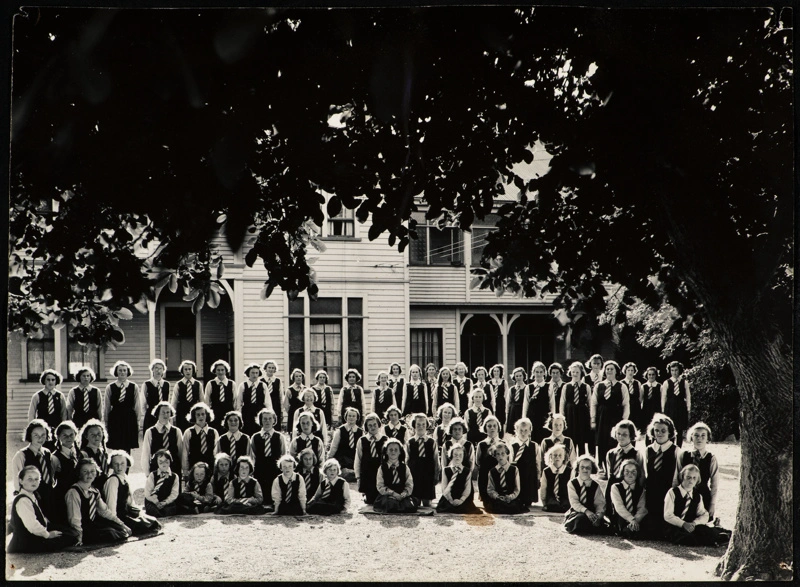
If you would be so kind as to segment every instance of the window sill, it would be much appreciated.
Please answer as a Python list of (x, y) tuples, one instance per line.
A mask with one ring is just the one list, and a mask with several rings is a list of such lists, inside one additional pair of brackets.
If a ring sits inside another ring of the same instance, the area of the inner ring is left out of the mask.
[(456, 268), (463, 268), (466, 266), (464, 263), (436, 264), (409, 263), (409, 267), (418, 267), (441, 268), (445, 268), (449, 267)]
[(361, 242), (362, 240), (361, 238), (344, 236), (326, 236), (321, 238), (318, 240), (325, 241), (340, 241), (357, 242)]

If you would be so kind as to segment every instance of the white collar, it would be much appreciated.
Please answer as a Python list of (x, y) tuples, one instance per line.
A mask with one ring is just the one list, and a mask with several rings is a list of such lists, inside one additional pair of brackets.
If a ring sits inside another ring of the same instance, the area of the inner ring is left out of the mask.
[(215, 382), (216, 381), (222, 385), (227, 385), (227, 384), (229, 380), (227, 377), (223, 380), (218, 379), (220, 378), (215, 378)]
[(235, 434), (229, 431), (225, 434), (230, 438), (232, 438), (236, 441), (237, 441), (241, 438), (242, 434), (241, 430), (237, 430)]
[(668, 450), (672, 447), (673, 443), (670, 439), (665, 443), (660, 445), (656, 442), (654, 442), (651, 446), (655, 452), (659, 452), (659, 447), (661, 448), (661, 452), (664, 452)]
[(182, 378), (181, 381), (187, 386), (192, 385), (194, 381), (194, 378), (189, 378), (191, 379), (187, 380), (184, 378)]
[(593, 482), (593, 481), (590, 476), (587, 480), (582, 480), (578, 477), (576, 477), (577, 481), (578, 481), (579, 485), (583, 484), (586, 488), (590, 487)]
[(684, 498), (688, 497), (687, 496), (691, 499), (691, 498), (693, 494), (693, 490), (687, 490), (680, 485), (677, 486), (677, 487)]
[(548, 468), (555, 474), (563, 474), (566, 468), (566, 464), (562, 464), (562, 466), (557, 469), (553, 469), (552, 465), (548, 465)]
[(205, 431), (206, 433), (210, 431), (210, 427), (207, 423), (206, 426), (201, 428), (196, 424), (194, 424), (193, 429), (198, 433)]
[(504, 466), (498, 463), (495, 468), (498, 470), (503, 472), (507, 472), (511, 465), (511, 461), (506, 461), (508, 462)]
[(33, 501), (38, 504), (38, 499), (34, 493), (32, 493), (21, 487), (20, 488), (19, 493), (20, 495), (24, 495), (28, 497)]
[(393, 424), (390, 422), (386, 424), (388, 425), (387, 426), (393, 430), (397, 430), (398, 429), (402, 426), (402, 422), (398, 422), (397, 424)]
[(171, 423), (163, 424), (159, 422), (158, 421), (155, 425), (155, 427), (159, 433), (163, 434), (166, 431), (164, 430), (169, 431), (172, 427)]

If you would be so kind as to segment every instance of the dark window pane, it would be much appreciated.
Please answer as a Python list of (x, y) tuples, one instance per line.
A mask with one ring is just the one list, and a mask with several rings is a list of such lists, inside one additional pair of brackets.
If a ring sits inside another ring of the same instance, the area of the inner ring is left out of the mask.
[(305, 354), (304, 319), (289, 318), (289, 368), (290, 372), (296, 368), (305, 371)]
[(331, 385), (341, 385), (342, 377), (342, 324), (340, 319), (312, 319), (310, 323), (310, 334), (309, 338), (310, 350), (310, 372), (314, 373), (321, 368), (327, 371)]
[(360, 319), (348, 319), (348, 364), (350, 368), (356, 368), (364, 377), (363, 366), (363, 321)]
[[(29, 339), (26, 344), (27, 348), (27, 367), (28, 377), (32, 379), (38, 379), (42, 372), (49, 368), (55, 368), (55, 361), (54, 338), (45, 338), (43, 339)], [(52, 330), (48, 333), (52, 336)]]
[(348, 314), (350, 316), (361, 316), (363, 313), (363, 302), (361, 298), (348, 298), (347, 302)]
[(294, 300), (289, 300), (288, 305), (289, 315), (297, 315), (301, 316), (304, 315), (304, 298), (298, 298)]
[(442, 366), (442, 340), (441, 329), (411, 329), (411, 363), (419, 365), (423, 370), (428, 363), (432, 363), (438, 367)]
[(461, 230), (454, 228), (447, 228), (440, 230), (434, 227), (429, 227), (429, 234), (430, 243), (429, 256), (431, 265), (448, 265), (461, 263), (463, 258), (462, 253), (462, 248)]
[(341, 298), (320, 298), (317, 300), (310, 300), (310, 315), (336, 315), (340, 316), (342, 313), (342, 302)]
[(91, 367), (99, 376), (99, 352), (95, 345), (81, 345), (72, 339), (68, 339), (68, 377), (75, 380), (75, 375), (80, 368), (85, 365)]
[(190, 337), (194, 338), (196, 330), (196, 318), (190, 307), (164, 307), (165, 315), (165, 336), (179, 338), (186, 337)]
[(418, 239), (410, 239), (409, 248), (409, 261), (411, 265), (427, 265), (427, 227), (425, 226), (418, 225), (416, 230), (417, 230)]
[(487, 243), (486, 239), (487, 235), (494, 229), (484, 228), (473, 228), (472, 233), (471, 258), (471, 264), (474, 266), (479, 266), (481, 257), (484, 249)]

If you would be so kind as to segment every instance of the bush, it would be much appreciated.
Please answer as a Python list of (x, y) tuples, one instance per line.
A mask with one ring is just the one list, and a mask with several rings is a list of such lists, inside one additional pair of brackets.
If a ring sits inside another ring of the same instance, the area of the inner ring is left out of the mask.
[(692, 410), (690, 422), (703, 421), (711, 427), (714, 440), (720, 441), (732, 434), (739, 440), (739, 421), (740, 407), (739, 396), (731, 370), (727, 365), (711, 360), (707, 360), (696, 366), (687, 369), (685, 375), (691, 386), (691, 400)]

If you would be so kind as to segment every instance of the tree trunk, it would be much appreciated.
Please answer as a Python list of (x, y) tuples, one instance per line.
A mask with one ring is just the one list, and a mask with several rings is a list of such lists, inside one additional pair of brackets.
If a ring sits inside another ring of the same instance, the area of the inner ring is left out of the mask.
[(735, 526), (728, 549), (718, 565), (716, 574), (726, 580), (791, 580), (793, 555), (792, 488), (793, 443), (792, 362), (791, 357), (780, 336), (770, 332), (756, 317), (745, 327), (740, 323), (733, 329), (730, 324), (717, 331), (734, 373), (741, 398), (741, 463), (740, 494)]

